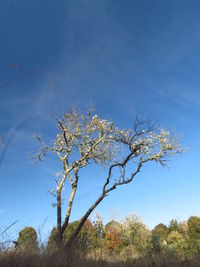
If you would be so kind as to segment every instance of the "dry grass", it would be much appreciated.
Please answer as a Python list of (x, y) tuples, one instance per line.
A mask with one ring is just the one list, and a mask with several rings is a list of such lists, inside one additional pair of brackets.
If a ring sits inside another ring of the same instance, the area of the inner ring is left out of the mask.
[(68, 253), (64, 252), (48, 253), (50, 252), (37, 253), (29, 251), (25, 252), (7, 251), (0, 251), (0, 267), (52, 267), (50, 266), (57, 267), (151, 267), (149, 266), (156, 267), (158, 266), (173, 267), (200, 266), (200, 259), (186, 260), (182, 261), (171, 256), (167, 255), (159, 255), (155, 257), (148, 257), (132, 260), (128, 260), (124, 261), (119, 259), (120, 258), (112, 257), (106, 260), (89, 260), (79, 254), (79, 255), (73, 251)]

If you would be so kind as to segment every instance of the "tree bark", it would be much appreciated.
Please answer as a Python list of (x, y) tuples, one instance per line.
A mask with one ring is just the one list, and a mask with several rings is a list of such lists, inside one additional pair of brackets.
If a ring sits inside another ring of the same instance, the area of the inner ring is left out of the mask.
[(74, 197), (76, 192), (77, 186), (75, 185), (72, 190), (70, 197), (67, 211), (64, 223), (62, 226), (60, 231), (61, 235), (62, 236), (68, 225), (70, 216), (73, 203)]
[(71, 235), (66, 244), (65, 247), (69, 249), (72, 245), (82, 228), (85, 222), (91, 213), (104, 198), (106, 195), (107, 194), (102, 194), (96, 201), (88, 210), (85, 214), (81, 219), (79, 224), (72, 235)]
[(57, 241), (56, 239), (58, 246), (60, 246), (62, 242), (61, 227), (61, 191), (59, 190), (57, 190)]

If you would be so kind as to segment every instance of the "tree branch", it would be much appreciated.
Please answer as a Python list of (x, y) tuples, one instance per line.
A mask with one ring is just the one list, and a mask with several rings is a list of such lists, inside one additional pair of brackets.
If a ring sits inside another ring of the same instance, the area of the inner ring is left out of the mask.
[(76, 171), (75, 174), (75, 181), (73, 185), (72, 186), (72, 191), (70, 196), (67, 210), (65, 220), (61, 228), (61, 234), (63, 234), (68, 225), (70, 216), (71, 215), (71, 211), (73, 203), (74, 198), (76, 193), (78, 180), (78, 171)]

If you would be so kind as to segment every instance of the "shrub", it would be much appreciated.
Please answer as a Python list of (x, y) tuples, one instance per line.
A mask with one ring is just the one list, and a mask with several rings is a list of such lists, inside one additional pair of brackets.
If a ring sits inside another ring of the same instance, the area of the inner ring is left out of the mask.
[(17, 242), (17, 247), (23, 250), (34, 250), (34, 251), (38, 250), (38, 247), (37, 234), (34, 228), (32, 227), (25, 227), (24, 229), (19, 232), (19, 236)]

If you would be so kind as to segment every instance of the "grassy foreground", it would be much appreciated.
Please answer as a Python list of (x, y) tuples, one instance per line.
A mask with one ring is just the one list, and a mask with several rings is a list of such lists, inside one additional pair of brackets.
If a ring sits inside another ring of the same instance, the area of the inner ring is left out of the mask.
[(137, 259), (127, 260), (123, 260), (114, 256), (109, 258), (105, 260), (95, 259), (90, 260), (80, 255), (76, 252), (66, 253), (67, 252), (61, 253), (62, 252), (56, 253), (34, 253), (30, 251), (28, 252), (21, 253), (14, 251), (2, 251), (0, 254), (0, 267), (49, 267), (53, 266), (58, 267), (144, 267), (157, 266), (174, 267), (178, 266), (182, 267), (187, 266), (200, 266), (200, 256), (194, 259), (188, 260), (182, 260), (175, 258), (171, 255), (163, 254), (152, 257), (148, 257)]

